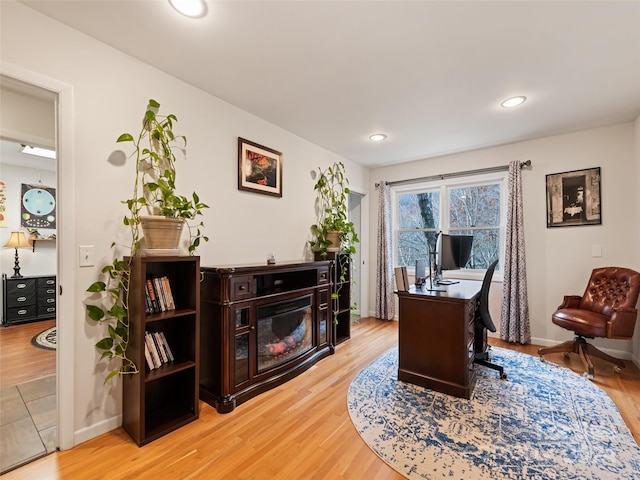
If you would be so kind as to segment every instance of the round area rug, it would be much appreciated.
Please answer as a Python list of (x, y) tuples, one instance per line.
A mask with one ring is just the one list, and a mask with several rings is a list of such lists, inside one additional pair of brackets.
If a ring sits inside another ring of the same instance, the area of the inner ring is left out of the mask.
[(36, 335), (31, 339), (31, 344), (36, 347), (51, 350), (55, 350), (57, 346), (57, 334), (56, 327), (52, 327), (43, 331)]
[(509, 380), (500, 380), (495, 371), (479, 366), (475, 388), (470, 400), (454, 397), (398, 380), (398, 348), (388, 351), (362, 370), (353, 381), (348, 391), (348, 410), (355, 427), (363, 439), (377, 455), (398, 472), (410, 479), (572, 479), (640, 480), (640, 449), (621, 417), (615, 405), (604, 391), (590, 381), (567, 369), (541, 361), (536, 357), (505, 349), (492, 347), (491, 360), (504, 366)]

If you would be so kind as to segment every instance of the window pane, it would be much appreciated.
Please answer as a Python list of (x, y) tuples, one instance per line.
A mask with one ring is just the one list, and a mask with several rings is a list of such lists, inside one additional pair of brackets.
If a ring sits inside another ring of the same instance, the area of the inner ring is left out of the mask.
[(398, 223), (400, 229), (412, 229), (439, 228), (440, 206), (440, 199), (439, 192), (426, 192), (422, 193), (402, 194), (398, 196), (399, 206), (399, 216)]
[(473, 227), (492, 227), (500, 225), (500, 184), (487, 185), (457, 188), (450, 189), (450, 228)]
[(413, 231), (409, 232), (398, 232), (398, 266), (405, 266), (414, 267), (417, 259), (428, 259), (429, 245), (434, 248), (437, 231)]
[(474, 239), (470, 258), (467, 264), (464, 268), (471, 269), (486, 269), (494, 261), (499, 258), (499, 247), (500, 241), (499, 236), (500, 230), (496, 228), (494, 229), (455, 230), (449, 232), (454, 235), (473, 235)]

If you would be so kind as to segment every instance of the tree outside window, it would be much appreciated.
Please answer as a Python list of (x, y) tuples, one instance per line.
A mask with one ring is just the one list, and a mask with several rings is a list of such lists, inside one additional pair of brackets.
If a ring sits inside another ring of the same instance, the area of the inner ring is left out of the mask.
[(465, 269), (484, 270), (499, 256), (504, 213), (502, 211), (504, 187), (502, 178), (484, 182), (448, 184), (429, 188), (415, 189), (409, 192), (398, 192), (396, 208), (397, 219), (396, 240), (396, 253), (397, 265), (412, 267), (417, 259), (427, 259), (430, 250), (435, 249), (436, 238), (439, 231), (453, 235), (472, 235), (474, 239), (472, 253)]

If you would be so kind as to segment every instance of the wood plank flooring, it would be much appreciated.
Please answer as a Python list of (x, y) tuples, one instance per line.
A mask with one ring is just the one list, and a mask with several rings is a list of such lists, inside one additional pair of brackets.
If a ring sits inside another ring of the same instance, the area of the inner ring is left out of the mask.
[[(361, 439), (350, 421), (346, 404), (347, 390), (354, 376), (376, 357), (397, 344), (397, 322), (385, 322), (372, 319), (364, 319), (352, 326), (352, 338), (337, 347), (335, 355), (326, 358), (298, 377), (241, 405), (229, 414), (219, 414), (206, 403), (201, 403), (200, 419), (139, 449), (121, 428), (86, 442), (70, 450), (55, 453), (6, 474), (2, 480), (104, 479), (265, 479), (398, 480), (404, 478), (378, 458)], [(627, 361), (627, 368), (615, 375), (608, 365), (596, 364), (596, 383), (606, 390), (618, 405), (625, 420), (640, 444), (640, 416), (638, 412), (640, 393), (640, 370)], [(572, 359), (549, 355), (547, 359), (581, 372), (581, 366)], [(514, 346), (491, 340), (495, 344), (537, 355), (537, 346)]]
[(6, 327), (0, 327), (0, 386), (16, 385), (30, 380), (56, 374), (56, 351), (33, 347), (30, 343), (32, 337), (43, 331), (56, 325), (56, 319), (49, 320), (13, 325)]

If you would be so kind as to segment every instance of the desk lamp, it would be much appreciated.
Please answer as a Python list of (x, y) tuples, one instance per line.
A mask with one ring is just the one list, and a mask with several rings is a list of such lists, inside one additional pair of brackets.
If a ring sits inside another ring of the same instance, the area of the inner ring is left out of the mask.
[(28, 240), (23, 232), (11, 232), (11, 235), (8, 241), (4, 246), (6, 248), (15, 248), (15, 254), (14, 275), (11, 276), (11, 278), (21, 278), (18, 252), (18, 248), (26, 248), (30, 246)]

